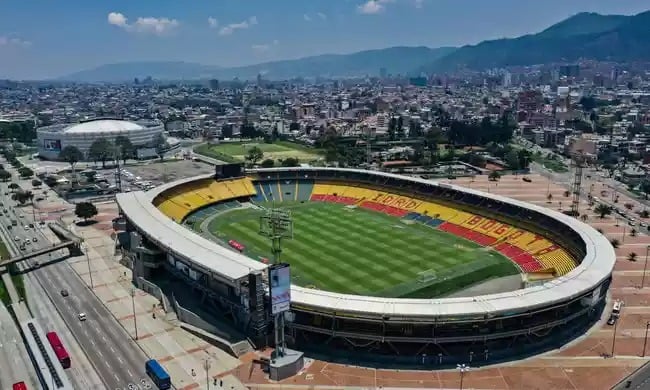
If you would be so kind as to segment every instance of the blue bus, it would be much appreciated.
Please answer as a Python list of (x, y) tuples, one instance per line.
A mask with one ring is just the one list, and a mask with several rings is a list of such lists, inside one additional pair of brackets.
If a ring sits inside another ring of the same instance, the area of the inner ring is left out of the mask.
[(145, 364), (145, 369), (148, 376), (149, 376), (159, 389), (163, 390), (171, 388), (171, 382), (170, 377), (164, 369), (155, 359), (150, 359)]

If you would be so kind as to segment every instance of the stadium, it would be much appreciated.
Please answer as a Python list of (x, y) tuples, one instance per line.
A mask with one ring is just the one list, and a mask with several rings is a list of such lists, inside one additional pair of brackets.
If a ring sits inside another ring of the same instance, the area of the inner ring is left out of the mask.
[(37, 135), (38, 153), (41, 158), (52, 160), (58, 159), (60, 151), (67, 146), (76, 146), (85, 156), (94, 141), (99, 138), (104, 138), (112, 140), (119, 136), (124, 136), (130, 139), (133, 145), (137, 147), (149, 144), (158, 136), (162, 134), (164, 129), (161, 123), (147, 121), (135, 122), (112, 119), (96, 119), (78, 123), (66, 124), (60, 124), (42, 127), (37, 129)]
[(607, 238), (575, 218), (555, 211), (496, 195), (421, 179), (373, 171), (336, 168), (278, 168), (243, 171), (238, 164), (217, 168), (217, 174), (182, 179), (150, 190), (118, 194), (117, 201), (130, 239), (125, 248), (132, 262), (134, 278), (157, 279), (162, 275), (180, 280), (191, 289), (203, 306), (224, 314), (258, 347), (272, 344), (273, 324), (269, 308), (267, 270), (272, 253), (270, 240), (260, 235), (260, 218), (270, 209), (291, 210), (293, 235), (282, 241), (282, 261), (291, 264), (291, 303), (285, 333), (289, 346), (333, 359), (391, 364), (445, 365), (468, 362), (476, 365), (518, 358), (554, 348), (586, 332), (602, 315), (616, 255)]

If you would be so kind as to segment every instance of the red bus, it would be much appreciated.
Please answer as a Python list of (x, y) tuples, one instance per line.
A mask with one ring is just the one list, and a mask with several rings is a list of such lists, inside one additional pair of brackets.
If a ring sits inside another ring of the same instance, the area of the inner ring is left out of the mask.
[(13, 384), (12, 390), (28, 390), (26, 385), (23, 381), (16, 383)]
[(56, 332), (48, 332), (46, 336), (59, 361), (64, 369), (68, 369), (71, 365), (71, 361), (69, 356), (67, 352), (63, 346)]

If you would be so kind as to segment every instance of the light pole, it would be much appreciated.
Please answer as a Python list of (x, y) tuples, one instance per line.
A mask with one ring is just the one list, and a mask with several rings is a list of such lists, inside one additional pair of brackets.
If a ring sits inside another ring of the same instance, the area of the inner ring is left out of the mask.
[(648, 260), (648, 255), (650, 250), (650, 246), (649, 244), (646, 248), (646, 252), (644, 268), (642, 277), (641, 290), (644, 286), (644, 282), (647, 268)]
[(618, 322), (617, 320), (614, 324), (613, 337), (612, 346), (611, 357), (614, 357), (615, 344), (616, 338), (617, 326)]
[(209, 385), (209, 375), (210, 363), (209, 358), (206, 358), (203, 363), (203, 366), (205, 370), (206, 374), (206, 382), (207, 390), (209, 390), (210, 386)]
[(460, 390), (464, 389), (463, 388), (463, 381), (465, 372), (469, 371), (470, 367), (468, 365), (464, 364), (458, 364), (457, 367), (460, 373)]
[(87, 243), (84, 245), (86, 254), (88, 270), (89, 271), (90, 285), (91, 291), (94, 287), (94, 285), (93, 283), (91, 267), (90, 263), (89, 252), (89, 247)]
[(641, 357), (645, 357), (645, 353), (647, 344), (648, 334), (648, 330), (650, 327), (650, 322), (649, 320), (646, 324), (645, 334), (644, 339), (643, 351)]
[(134, 298), (136, 293), (135, 288), (132, 288), (131, 291), (132, 302), (133, 314), (134, 323), (135, 331), (135, 340), (138, 340), (137, 321), (135, 307), (135, 303)]

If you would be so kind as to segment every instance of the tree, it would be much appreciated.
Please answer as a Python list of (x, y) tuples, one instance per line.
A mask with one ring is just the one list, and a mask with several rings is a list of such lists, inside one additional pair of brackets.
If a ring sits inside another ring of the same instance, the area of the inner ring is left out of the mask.
[(102, 164), (102, 167), (105, 168), (105, 162), (110, 159), (114, 156), (115, 147), (113, 143), (109, 140), (105, 138), (97, 138), (90, 146), (88, 152), (88, 158), (96, 162), (101, 160)]
[(13, 191), (18, 190), (16, 189), (20, 188), (18, 184), (13, 182), (8, 185), (8, 188)]
[(29, 199), (30, 202), (33, 198), (33, 193), (30, 191), (17, 191), (12, 195), (12, 199), (18, 202), (22, 205), (26, 203)]
[(634, 204), (629, 203), (625, 203), (624, 206), (627, 210), (632, 210), (634, 206), (632, 205)]
[(582, 222), (586, 222), (588, 218), (587, 214), (583, 214), (582, 216), (581, 214), (580, 220), (581, 218)]
[(82, 152), (76, 147), (71, 145), (63, 148), (60, 153), (59, 156), (60, 159), (70, 164), (72, 172), (73, 182), (75, 176), (74, 171), (74, 167), (77, 162), (81, 161), (84, 157)]
[(121, 135), (116, 137), (114, 142), (115, 150), (124, 163), (126, 163), (126, 160), (130, 158), (134, 158), (136, 154), (136, 149), (129, 138)]
[(297, 158), (289, 157), (283, 160), (282, 159), (281, 165), (284, 167), (296, 167), (300, 165), (299, 161)]
[(551, 202), (553, 198), (553, 196), (550, 192), (547, 196), (547, 203), (551, 203)]
[(75, 211), (75, 216), (82, 218), (86, 221), (91, 218), (97, 215), (98, 213), (96, 206), (89, 202), (81, 202), (76, 204)]
[(637, 233), (636, 229), (632, 229), (630, 232), (630, 236), (634, 237), (638, 234)]
[(0, 172), (0, 181), (2, 181), (4, 182), (11, 179), (12, 176), (11, 173), (3, 169), (1, 169)]
[(260, 165), (264, 168), (272, 168), (274, 165), (275, 164), (273, 159), (266, 159), (262, 161)]
[(644, 210), (639, 213), (639, 214), (641, 218), (649, 218), (650, 216), (650, 212), (646, 211), (648, 210)]
[(643, 180), (640, 184), (640, 188), (643, 193), (644, 193), (645, 197), (645, 199), (648, 199), (648, 194), (650, 194), (650, 181), (648, 180)]
[(492, 181), (497, 181), (500, 179), (501, 175), (498, 171), (491, 171), (488, 177), (489, 180)]
[(605, 204), (599, 203), (594, 210), (595, 213), (599, 214), (601, 219), (608, 215), (612, 213), (612, 208), (609, 206)]
[(259, 161), (263, 159), (264, 155), (263, 151), (259, 148), (259, 147), (255, 146), (250, 149), (249, 149), (247, 154), (246, 159), (247, 160), (251, 162), (251, 165), (254, 165)]
[(564, 191), (563, 195), (565, 196), (563, 197), (568, 197), (570, 196), (570, 192), (568, 191)]
[(18, 173), (19, 173), (21, 177), (26, 178), (32, 177), (34, 174), (33, 170), (27, 167), (22, 167), (18, 169)]
[(632, 253), (629, 253), (627, 259), (629, 260), (627, 261), (632, 261), (632, 262), (636, 261), (638, 255), (634, 252), (630, 252)]
[(610, 242), (613, 248), (617, 249), (620, 245), (620, 241), (617, 239), (612, 239)]
[(161, 161), (163, 161), (165, 152), (169, 149), (169, 145), (167, 141), (163, 135), (159, 134), (152, 140), (152, 144), (155, 149), (157, 154)]
[(40, 180), (36, 179), (32, 179), (31, 183), (33, 187), (38, 187), (42, 185), (42, 182)]

